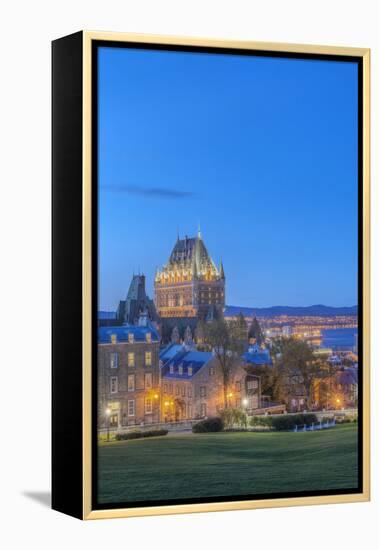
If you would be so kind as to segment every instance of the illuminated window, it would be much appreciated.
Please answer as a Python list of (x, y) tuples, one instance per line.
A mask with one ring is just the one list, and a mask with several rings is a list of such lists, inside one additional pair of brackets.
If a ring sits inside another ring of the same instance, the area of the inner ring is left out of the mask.
[(135, 365), (135, 356), (134, 352), (129, 352), (128, 355), (128, 367), (134, 367)]
[(110, 393), (117, 393), (118, 391), (118, 377), (111, 377), (110, 382)]
[(181, 366), (183, 365), (179, 366), (178, 370), (179, 374), (179, 375), (183, 375), (183, 366)]
[(152, 399), (148, 398), (145, 401), (145, 413), (147, 414), (151, 414), (152, 412)]
[(110, 367), (113, 368), (118, 368), (118, 353), (115, 352), (110, 354)]
[(152, 387), (152, 373), (145, 373), (145, 388), (147, 389), (151, 389)]
[(258, 387), (258, 380), (254, 379), (247, 381), (247, 389), (257, 389)]
[(150, 351), (146, 351), (145, 354), (145, 365), (147, 366), (151, 366), (152, 364), (152, 353)]
[(200, 416), (202, 417), (206, 416), (207, 412), (206, 413), (207, 409), (207, 408), (205, 403), (202, 403), (200, 407)]
[(151, 343), (152, 339), (152, 336), (150, 332), (149, 332), (147, 333), (146, 334), (146, 342)]
[(133, 375), (128, 375), (128, 391), (130, 392), (135, 391), (135, 375), (131, 374)]
[(129, 332), (128, 335), (128, 342), (130, 343), (134, 343), (134, 334), (131, 332)]
[(193, 372), (193, 368), (192, 367), (188, 367), (188, 375), (191, 376), (192, 376)]
[(135, 414), (135, 400), (128, 400), (128, 416), (134, 416)]
[(116, 344), (117, 342), (117, 335), (115, 334), (111, 334), (111, 342), (112, 344)]

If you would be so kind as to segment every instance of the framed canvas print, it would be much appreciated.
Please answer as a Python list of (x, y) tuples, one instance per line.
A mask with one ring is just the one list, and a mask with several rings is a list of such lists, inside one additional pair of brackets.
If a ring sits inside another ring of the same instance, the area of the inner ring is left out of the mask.
[(81, 32), (53, 41), (53, 509), (84, 519), (361, 501), (369, 499), (369, 49), (229, 41), (93, 32)]

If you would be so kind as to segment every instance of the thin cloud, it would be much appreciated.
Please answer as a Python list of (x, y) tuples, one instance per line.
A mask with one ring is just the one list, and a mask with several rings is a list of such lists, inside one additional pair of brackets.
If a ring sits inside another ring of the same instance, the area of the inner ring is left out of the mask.
[(179, 200), (192, 197), (194, 196), (194, 193), (190, 191), (185, 191), (174, 189), (165, 188), (157, 187), (142, 187), (130, 185), (103, 185), (102, 189), (113, 192), (124, 194), (128, 194), (147, 198), (166, 199)]

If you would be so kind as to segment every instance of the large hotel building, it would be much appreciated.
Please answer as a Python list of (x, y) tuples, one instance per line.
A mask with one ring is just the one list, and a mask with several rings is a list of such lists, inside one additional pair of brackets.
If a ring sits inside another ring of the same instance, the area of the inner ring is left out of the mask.
[(199, 231), (196, 237), (180, 239), (178, 238), (166, 265), (157, 271), (154, 282), (155, 294), (155, 305), (159, 316), (162, 320), (167, 319), (195, 318), (200, 319), (213, 318), (221, 313), (225, 305), (225, 276), (222, 261), (218, 269), (209, 254)]

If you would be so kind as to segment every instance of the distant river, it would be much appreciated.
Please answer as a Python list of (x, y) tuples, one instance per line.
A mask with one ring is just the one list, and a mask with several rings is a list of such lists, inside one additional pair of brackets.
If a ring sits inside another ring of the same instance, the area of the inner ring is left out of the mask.
[(342, 328), (338, 329), (325, 329), (321, 331), (322, 337), (322, 347), (331, 348), (335, 350), (353, 350), (355, 343), (355, 336), (357, 333), (357, 328)]

